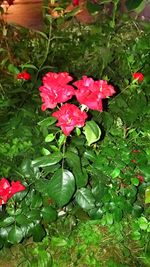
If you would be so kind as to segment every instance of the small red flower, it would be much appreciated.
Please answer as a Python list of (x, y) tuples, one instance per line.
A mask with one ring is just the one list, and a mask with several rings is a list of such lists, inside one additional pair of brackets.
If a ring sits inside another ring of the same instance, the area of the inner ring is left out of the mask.
[(138, 175), (137, 177), (142, 184), (144, 181), (144, 177), (142, 175)]
[(131, 162), (136, 164), (138, 162), (134, 159), (132, 159)]
[(134, 73), (132, 75), (135, 81), (136, 80), (140, 82), (142, 82), (144, 78), (144, 75), (142, 73), (138, 72)]
[(135, 149), (131, 151), (133, 152), (131, 153), (140, 153), (140, 150)]
[(74, 128), (75, 127), (83, 127), (85, 123), (87, 116), (86, 112), (80, 110), (76, 105), (72, 104), (69, 104), (67, 103), (62, 106), (61, 107), (58, 111), (55, 112), (51, 115), (58, 119), (57, 127), (58, 126), (60, 126), (63, 132), (66, 136), (69, 136), (71, 132)]
[(28, 72), (24, 71), (18, 74), (17, 75), (17, 79), (21, 79), (26, 80), (26, 81), (31, 79), (31, 76)]
[(0, 181), (0, 207), (2, 204), (6, 204), (9, 198), (11, 198), (15, 193), (25, 190), (25, 186), (20, 183), (22, 182), (18, 181), (16, 182), (12, 181), (11, 184), (10, 186), (10, 184), (6, 178), (2, 178)]
[(79, 0), (72, 0), (73, 6), (78, 6), (79, 4)]

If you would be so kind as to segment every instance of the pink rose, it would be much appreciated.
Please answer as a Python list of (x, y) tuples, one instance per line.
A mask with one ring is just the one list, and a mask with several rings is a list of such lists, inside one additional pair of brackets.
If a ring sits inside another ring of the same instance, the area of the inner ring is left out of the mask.
[(113, 87), (114, 86), (108, 85), (107, 81), (100, 80), (96, 81), (95, 81), (91, 78), (86, 77), (88, 76), (83, 76), (82, 79), (76, 82), (74, 82), (74, 85), (79, 89), (75, 91), (75, 93), (76, 97), (79, 102), (80, 103), (85, 105), (90, 109), (102, 111), (102, 99), (110, 96), (114, 94), (115, 92), (115, 91)]
[(70, 99), (71, 99), (74, 94), (74, 88), (70, 85), (67, 84), (73, 79), (67, 72), (56, 73), (50, 72), (43, 77), (43, 87), (42, 85), (39, 89), (41, 93), (40, 93), (42, 100), (43, 104), (42, 105), (42, 111), (44, 111), (48, 108), (52, 109), (56, 107), (58, 103), (63, 103)]
[(70, 135), (71, 131), (76, 127), (83, 127), (85, 123), (87, 116), (86, 112), (82, 111), (76, 106), (73, 104), (69, 104), (67, 103), (62, 106), (61, 107), (58, 111), (55, 112), (51, 115), (58, 119), (58, 123), (56, 125), (61, 127), (61, 128), (63, 132), (66, 136)]

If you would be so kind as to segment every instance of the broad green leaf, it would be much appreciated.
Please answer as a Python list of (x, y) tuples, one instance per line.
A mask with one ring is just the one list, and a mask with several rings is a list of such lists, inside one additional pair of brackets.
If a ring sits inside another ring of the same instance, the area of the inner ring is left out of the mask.
[(84, 154), (85, 157), (89, 160), (93, 162), (96, 158), (97, 157), (94, 151), (90, 150), (86, 150)]
[(87, 122), (86, 123), (86, 124), (83, 129), (84, 134), (85, 134), (88, 145), (89, 146), (93, 143), (94, 143), (99, 140), (99, 139), (101, 135), (101, 131), (99, 127), (96, 123), (96, 122), (92, 120)]
[(35, 208), (33, 209), (40, 208), (42, 205), (42, 198), (40, 194), (36, 193), (34, 193), (32, 197), (31, 208)]
[(45, 142), (51, 142), (55, 139), (55, 135), (53, 134), (48, 134), (45, 138)]
[(103, 214), (103, 213), (102, 209), (98, 207), (99, 208), (96, 207), (90, 210), (89, 211), (88, 213), (91, 218), (95, 220), (100, 219), (102, 218)]
[(15, 218), (11, 216), (12, 217), (7, 217), (4, 219), (3, 220), (1, 219), (0, 223), (0, 227), (6, 227), (12, 224), (13, 224), (13, 223), (15, 220)]
[(46, 234), (45, 230), (42, 226), (41, 224), (36, 224), (32, 230), (33, 240), (35, 242), (39, 242), (44, 238)]
[(90, 190), (86, 188), (82, 188), (78, 190), (77, 189), (76, 198), (75, 196), (76, 201), (80, 207), (81, 206), (84, 210), (88, 210), (87, 211), (94, 208), (95, 206), (95, 200)]
[(32, 161), (32, 166), (35, 167), (44, 167), (54, 165), (59, 162), (62, 158), (63, 156), (61, 152), (55, 152), (55, 153), (41, 157), (36, 159)]
[(57, 212), (53, 207), (49, 206), (47, 207), (43, 207), (42, 211), (41, 211), (43, 218), (44, 222), (49, 223), (53, 222), (54, 221), (57, 219)]
[(18, 243), (22, 240), (23, 236), (23, 234), (21, 228), (17, 227), (18, 226), (13, 226), (8, 235), (8, 241), (13, 244), (17, 244)]
[(150, 202), (150, 187), (148, 187), (147, 189), (146, 187), (145, 196), (145, 204), (149, 204)]
[(75, 190), (75, 180), (73, 175), (70, 171), (66, 170), (59, 169), (53, 176), (47, 185), (47, 192), (48, 196), (54, 200), (59, 207), (62, 207), (69, 202), (69, 201), (73, 195)]
[(23, 214), (20, 214), (16, 216), (15, 219), (17, 223), (18, 224), (22, 226), (27, 225), (29, 222), (28, 218)]
[(76, 181), (77, 188), (80, 188), (86, 185), (87, 184), (88, 176), (86, 172), (83, 172), (81, 165), (80, 159), (78, 155), (79, 154), (74, 153), (71, 151), (67, 151), (66, 154), (65, 154), (68, 165), (72, 170), (75, 177), (75, 181)]
[(41, 217), (40, 215), (40, 211), (36, 209), (32, 209), (34, 210), (28, 211), (28, 213), (26, 215), (28, 219), (30, 219), (31, 222), (38, 221), (40, 221)]

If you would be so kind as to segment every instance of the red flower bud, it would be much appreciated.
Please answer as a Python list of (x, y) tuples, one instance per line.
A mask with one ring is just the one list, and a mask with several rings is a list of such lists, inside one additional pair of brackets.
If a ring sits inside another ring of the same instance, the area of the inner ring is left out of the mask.
[(142, 73), (138, 72), (134, 73), (132, 75), (134, 79), (135, 80), (139, 80), (137, 81), (142, 82), (144, 78), (144, 75)]
[(17, 79), (30, 80), (31, 78), (31, 76), (28, 72), (24, 71), (18, 74), (17, 75)]
[(144, 177), (142, 175), (138, 175), (137, 177), (142, 184), (144, 181)]

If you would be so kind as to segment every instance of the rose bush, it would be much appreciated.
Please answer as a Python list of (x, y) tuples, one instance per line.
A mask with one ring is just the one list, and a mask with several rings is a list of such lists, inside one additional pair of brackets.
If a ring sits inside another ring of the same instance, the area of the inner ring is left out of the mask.
[[(150, 192), (149, 159), (150, 152), (149, 143), (149, 62), (149, 31), (145, 34), (143, 29), (135, 27), (135, 23), (127, 22), (118, 23), (115, 29), (110, 27), (111, 17), (107, 24), (105, 21), (97, 25), (75, 25), (62, 28), (62, 16), (59, 22), (54, 21), (50, 31), (43, 33), (24, 32), (19, 33), (16, 28), (3, 37), (2, 46), (2, 75), (0, 91), (2, 97), (0, 103), (2, 109), (0, 113), (1, 121), (0, 154), (1, 162), (0, 177), (10, 177), (13, 182), (18, 176), (21, 184), (27, 189), (14, 194), (8, 199), (8, 189), (13, 187), (11, 181), (6, 189), (2, 188), (0, 231), (0, 247), (7, 246), (25, 241), (28, 237), (32, 241), (39, 242), (47, 235), (52, 241), (54, 233), (63, 233), (70, 238), (70, 233), (80, 220), (97, 219), (104, 230), (110, 229), (116, 233), (115, 228), (120, 225), (117, 235), (130, 236), (133, 247), (136, 242), (141, 242), (143, 248), (148, 246), (148, 235), (150, 230), (149, 215)], [(45, 248), (52, 248), (49, 244), (39, 243), (35, 252), (36, 264), (43, 267), (45, 263)], [(30, 73), (32, 78), (27, 83), (22, 74), (18, 82), (17, 74), (24, 72)], [(140, 69), (145, 81), (140, 84), (137, 76), (133, 77), (135, 71)], [(60, 246), (65, 245), (66, 239), (61, 240), (54, 237), (54, 241)], [(127, 235), (122, 234), (123, 220), (128, 229)], [(7, 53), (6, 44), (8, 36), (13, 42), (9, 44), (9, 53)], [(35, 259), (32, 254), (31, 264), (35, 265)], [(41, 98), (42, 102), (42, 113), (40, 109)], [(12, 192), (17, 192), (16, 186)], [(139, 260), (134, 265), (140, 265)], [(3, 34), (7, 32), (3, 27)], [(23, 38), (27, 42), (20, 42)]]

